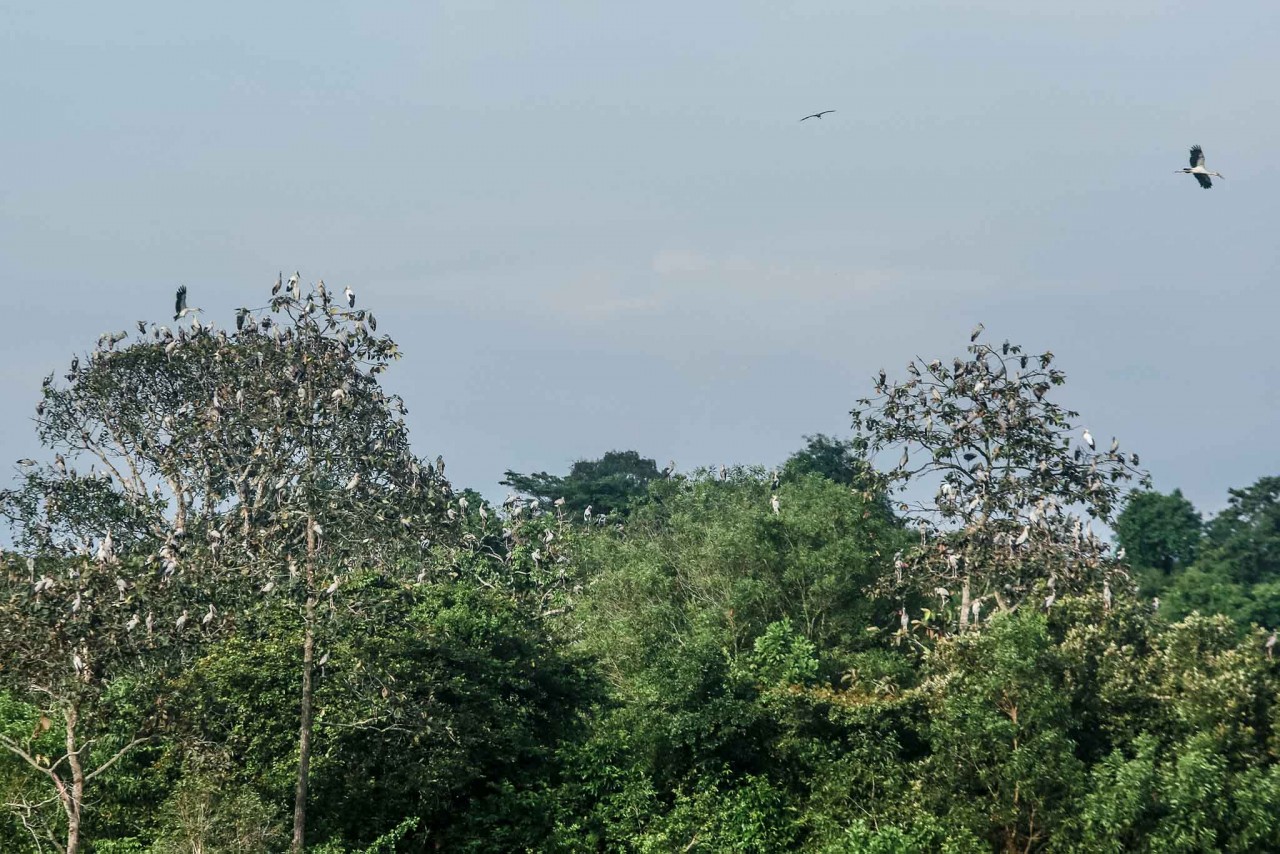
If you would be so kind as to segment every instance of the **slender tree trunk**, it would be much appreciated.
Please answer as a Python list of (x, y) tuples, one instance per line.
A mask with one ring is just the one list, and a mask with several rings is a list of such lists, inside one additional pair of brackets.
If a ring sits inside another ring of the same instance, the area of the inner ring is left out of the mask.
[(81, 815), (85, 780), (82, 766), (77, 750), (75, 732), (78, 719), (78, 709), (74, 703), (67, 708), (66, 717), (66, 746), (68, 762), (72, 777), (70, 790), (64, 801), (68, 821), (67, 840), (64, 854), (78, 854), (80, 850), (81, 834)]
[(962, 598), (959, 617), (959, 628), (962, 633), (968, 628), (971, 603), (971, 598), (970, 581), (969, 576), (966, 575), (963, 581), (962, 588)]
[(307, 590), (304, 617), (304, 634), (300, 730), (299, 741), (299, 762), (295, 796), (293, 832), (291, 847), (292, 854), (303, 854), (305, 843), (306, 814), (309, 778), (309, 762), (311, 749), (313, 702), (312, 676), (314, 655), (315, 570), (316, 539), (314, 518), (308, 514), (307, 520), (305, 569)]

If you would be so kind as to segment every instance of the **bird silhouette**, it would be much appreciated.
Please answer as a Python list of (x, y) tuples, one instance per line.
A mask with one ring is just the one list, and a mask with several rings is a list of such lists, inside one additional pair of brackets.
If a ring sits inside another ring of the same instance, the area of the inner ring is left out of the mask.
[(808, 115), (798, 121), (803, 121), (812, 118), (816, 118), (821, 119), (825, 114), (835, 112), (835, 110), (825, 110), (812, 114)]

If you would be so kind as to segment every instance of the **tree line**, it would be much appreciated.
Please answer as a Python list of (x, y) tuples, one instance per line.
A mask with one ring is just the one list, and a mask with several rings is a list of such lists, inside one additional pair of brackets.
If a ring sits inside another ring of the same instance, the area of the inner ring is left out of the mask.
[(293, 278), (260, 309), (240, 308), (226, 330), (187, 307), (170, 326), (140, 321), (135, 334), (112, 332), (43, 384), (35, 415), (38, 445), (0, 501), (10, 534), (0, 584), (0, 850), (22, 852), (783, 851), (1280, 851), (1280, 775), (1274, 627), (1280, 622), (1280, 477), (1231, 491), (1226, 509), (1206, 522), (1181, 494), (1153, 492), (1139, 456), (1112, 436), (1092, 435), (1054, 396), (1067, 379), (1052, 355), (973, 335), (961, 356), (909, 362), (900, 378), (880, 370), (852, 411), (850, 439), (815, 435), (778, 467), (725, 465), (682, 471), (627, 450), (577, 462), (564, 474), (506, 472), (507, 500), (495, 507), (411, 446), (401, 401), (379, 383), (401, 352), (366, 308)]

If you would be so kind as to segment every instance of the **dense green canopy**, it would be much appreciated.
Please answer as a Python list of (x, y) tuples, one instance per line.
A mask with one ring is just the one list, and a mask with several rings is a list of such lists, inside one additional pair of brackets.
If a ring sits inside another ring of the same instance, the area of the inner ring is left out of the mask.
[[(1206, 521), (1180, 492), (1120, 491), (1130, 476), (1145, 482), (1135, 453), (1097, 444), (1051, 396), (1066, 375), (1017, 345), (970, 342), (966, 358), (912, 362), (901, 381), (881, 374), (855, 412), (851, 439), (814, 435), (778, 465), (664, 472), (637, 451), (613, 451), (558, 474), (506, 474), (518, 494), (499, 509), (413, 454), (397, 400), (381, 391), (379, 375), (398, 351), (369, 315), (293, 285), (273, 299), (276, 322), (241, 313), (236, 334), (197, 325), (98, 350), (45, 389), (39, 435), (49, 455), (0, 498), (17, 549), (0, 560), (0, 850), (7, 852), (382, 852), (481, 851), (1251, 852), (1280, 850), (1280, 677), (1274, 630), (1280, 623), (1280, 476), (1229, 492), (1226, 508)], [(1117, 549), (1090, 528), (1092, 519), (1113, 523)]]

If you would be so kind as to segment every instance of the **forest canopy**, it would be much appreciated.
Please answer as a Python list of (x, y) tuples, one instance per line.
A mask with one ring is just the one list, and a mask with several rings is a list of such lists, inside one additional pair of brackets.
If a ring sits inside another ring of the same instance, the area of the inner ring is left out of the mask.
[(1079, 415), (1056, 402), (1067, 377), (1051, 353), (973, 335), (964, 350), (868, 377), (868, 396), (853, 403), (849, 438), (809, 435), (786, 460), (678, 469), (630, 449), (576, 461), (562, 474), (505, 472), (509, 498), (495, 507), (476, 488), (447, 480), (442, 450), (414, 447), (401, 403), (380, 381), (401, 353), (368, 308), (295, 279), (280, 283), (263, 309), (238, 309), (225, 329), (188, 310), (174, 321), (106, 335), (40, 388), (35, 438), (0, 506), (12, 545), (0, 561), (0, 851), (77, 852), (779, 851), (958, 852), (1280, 851), (1280, 685), (1273, 653), (1280, 619), (1280, 476), (1230, 490), (1224, 510), (1207, 518), (1179, 492), (1155, 492), (1134, 448), (1082, 429)]

